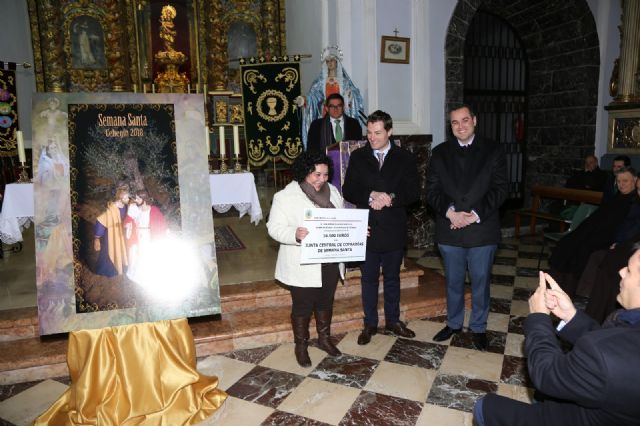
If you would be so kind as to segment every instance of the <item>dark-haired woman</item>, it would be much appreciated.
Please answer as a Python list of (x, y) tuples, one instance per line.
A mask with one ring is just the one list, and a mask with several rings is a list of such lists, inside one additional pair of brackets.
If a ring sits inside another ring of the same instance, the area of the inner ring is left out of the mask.
[(298, 364), (304, 368), (312, 365), (308, 354), (309, 324), (312, 313), (314, 314), (318, 336), (318, 346), (332, 356), (342, 355), (330, 339), (330, 329), (332, 317), (334, 296), (338, 280), (344, 271), (344, 266), (335, 263), (307, 264), (300, 264), (301, 241), (309, 234), (308, 229), (302, 226), (304, 208), (343, 208), (343, 199), (337, 189), (328, 182), (332, 166), (331, 160), (324, 153), (314, 152), (304, 152), (295, 161), (292, 168), (294, 180), (283, 189), (275, 194), (267, 225), (269, 235), (280, 244), (274, 277), (291, 288), (292, 308), (291, 318), (295, 344), (295, 354)]

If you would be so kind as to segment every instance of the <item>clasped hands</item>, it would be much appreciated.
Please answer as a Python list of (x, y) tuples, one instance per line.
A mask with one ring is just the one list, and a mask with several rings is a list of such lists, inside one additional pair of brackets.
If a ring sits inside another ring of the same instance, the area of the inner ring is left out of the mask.
[(375, 210), (381, 210), (385, 207), (391, 207), (393, 201), (390, 195), (386, 192), (382, 192), (372, 191), (370, 195), (371, 200), (369, 203), (370, 207)]
[[(576, 315), (576, 309), (568, 295), (564, 292), (553, 278), (547, 272), (539, 271), (539, 285), (536, 290), (529, 299), (529, 309), (531, 313), (543, 313), (548, 314), (552, 313), (561, 320), (568, 322)], [(546, 288), (548, 283), (550, 288)]]
[(477, 222), (478, 218), (476, 214), (472, 212), (466, 212), (462, 211), (458, 212), (451, 208), (446, 212), (446, 216), (450, 221), (450, 229), (461, 229), (473, 223)]

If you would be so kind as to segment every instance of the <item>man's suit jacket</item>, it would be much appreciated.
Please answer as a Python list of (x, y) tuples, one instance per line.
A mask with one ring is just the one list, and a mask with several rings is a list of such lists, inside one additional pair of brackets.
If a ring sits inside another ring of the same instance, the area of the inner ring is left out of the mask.
[[(336, 143), (329, 115), (324, 116), (326, 117), (314, 120), (309, 127), (307, 142), (307, 151), (317, 150), (324, 153), (327, 146)], [(362, 140), (362, 128), (357, 120), (343, 114), (342, 118), (343, 140)]]
[[(496, 244), (500, 241), (499, 208), (507, 197), (508, 187), (505, 155), (501, 146), (496, 143), (485, 140), (476, 135), (471, 145), (465, 148), (461, 148), (456, 138), (436, 146), (433, 150), (427, 177), (427, 202), (436, 212), (436, 227), (435, 238), (438, 243), (462, 247), (473, 247)], [(447, 210), (452, 206), (458, 211), (475, 211), (481, 221), (460, 229), (454, 230), (450, 229), (450, 221), (446, 217)]]
[[(370, 236), (367, 241), (367, 250), (378, 252), (390, 251), (405, 248), (407, 235), (407, 218), (406, 207), (419, 200), (419, 184), (416, 161), (412, 153), (391, 143), (391, 147), (387, 154), (381, 169), (372, 149), (368, 143), (351, 154), (342, 190), (344, 198), (362, 209), (369, 209), (369, 216)], [(386, 207), (381, 210), (374, 210), (369, 208), (369, 197), (372, 191), (395, 193), (395, 198), (391, 207)]]
[(525, 350), (527, 357), (529, 375), (536, 389), (550, 398), (536, 404), (530, 405), (492, 394), (485, 397), (483, 413), (486, 425), (536, 425), (617, 425), (640, 425), (640, 321), (633, 324), (618, 323), (614, 326), (601, 326), (579, 309), (577, 314), (559, 333), (562, 338), (573, 344), (573, 349), (565, 354), (559, 345), (550, 315), (538, 313), (529, 315), (525, 322)]

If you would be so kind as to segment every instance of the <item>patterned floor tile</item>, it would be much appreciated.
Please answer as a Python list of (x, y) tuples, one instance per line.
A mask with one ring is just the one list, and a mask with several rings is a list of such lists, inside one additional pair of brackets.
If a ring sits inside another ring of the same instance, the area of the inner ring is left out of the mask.
[(494, 264), (497, 265), (503, 265), (514, 266), (518, 260), (517, 258), (512, 257), (508, 257), (496, 256), (494, 259)]
[(515, 300), (511, 301), (511, 308), (509, 314), (515, 316), (519, 316), (526, 317), (529, 313), (529, 305), (527, 300)]
[(225, 401), (221, 408), (217, 411), (213, 415), (196, 426), (216, 426), (259, 425), (269, 417), (275, 409), (230, 396)]
[(443, 358), (447, 351), (447, 346), (440, 344), (398, 338), (388, 353), (384, 360), (390, 362), (430, 369), (438, 369), (442, 362)]
[(438, 374), (463, 375), (469, 378), (474, 378), (497, 382), (499, 382), (503, 364), (502, 359), (504, 355), (495, 353), (485, 352), (465, 348), (449, 346), (440, 368)]
[(270, 345), (266, 346), (260, 347), (259, 348), (239, 350), (222, 354), (229, 358), (235, 359), (249, 363), (257, 364), (259, 363), (273, 352), (280, 345)]
[(533, 293), (534, 293), (535, 289), (523, 288), (521, 288), (517, 287), (513, 289), (513, 293), (512, 300), (528, 301), (528, 300)]
[[(506, 338), (506, 333), (487, 330), (487, 351), (500, 354), (504, 353)], [(454, 335), (451, 340), (450, 346), (465, 348), (475, 350), (475, 346), (472, 341), (472, 337), (473, 333), (466, 331), (455, 335)]]
[(263, 422), (260, 424), (263, 426), (279, 426), (283, 425), (292, 426), (324, 426), (329, 424), (310, 419), (305, 417), (294, 414), (276, 410)]
[(527, 359), (508, 355), (504, 355), (503, 366), (500, 376), (500, 382), (519, 386), (532, 387), (532, 384), (528, 375), (526, 360)]
[(508, 333), (506, 339), (504, 354), (513, 356), (518, 357), (524, 357), (524, 335), (522, 334)]
[(303, 376), (308, 375), (327, 355), (327, 353), (315, 347), (308, 347), (308, 353), (312, 363), (310, 367), (301, 367), (296, 360), (294, 350), (295, 345), (292, 343), (286, 343), (281, 345), (262, 361), (258, 365)]
[(512, 275), (507, 275), (493, 274), (492, 273), (490, 282), (493, 284), (507, 286), (513, 286), (514, 284), (515, 277)]
[(505, 314), (509, 314), (511, 310), (511, 300), (507, 299), (500, 299), (492, 297), (490, 301), (490, 312)]
[(423, 404), (418, 402), (381, 394), (363, 391), (340, 423), (341, 426), (354, 425), (352, 426), (367, 425), (381, 425), (414, 426), (422, 410)]
[(229, 388), (241, 378), (252, 370), (255, 364), (253, 364), (235, 359), (231, 359), (220, 355), (215, 355), (204, 358), (196, 364), (199, 372), (206, 375), (219, 377), (219, 388), (225, 390)]
[(364, 387), (378, 365), (379, 361), (347, 354), (344, 354), (338, 357), (327, 357), (308, 375), (310, 377), (360, 389)]
[(359, 389), (312, 378), (307, 378), (278, 406), (278, 410), (287, 412), (301, 416), (307, 417), (316, 421), (335, 425), (338, 424), (352, 406), (360, 394)]
[(68, 389), (68, 386), (53, 380), (45, 380), (1, 402), (0, 403), (1, 418), (17, 425), (28, 425), (40, 415)]
[(536, 268), (520, 267), (516, 267), (516, 274), (517, 276), (536, 277), (536, 279), (539, 275), (539, 270)]
[(534, 289), (539, 285), (539, 279), (538, 275), (531, 277), (527, 277), (519, 276), (515, 277), (514, 286), (514, 287)]
[(361, 331), (355, 331), (347, 334), (337, 346), (344, 353), (376, 360), (382, 360), (395, 342), (395, 337), (379, 334), (373, 335), (369, 344), (365, 345), (357, 345), (357, 338)]
[(508, 331), (509, 319), (509, 315), (505, 314), (496, 313), (490, 312), (488, 317), (487, 326), (487, 330), (489, 330), (506, 333)]
[(508, 331), (509, 333), (524, 334), (524, 330), (523, 328), (525, 317), (515, 316), (510, 316), (509, 325)]
[(415, 426), (431, 426), (435, 425), (442, 426), (472, 426), (473, 423), (472, 414), (458, 410), (446, 408), (431, 404), (425, 404), (422, 412)]
[(428, 397), (426, 402), (438, 406), (467, 412), (471, 412), (477, 399), (491, 392), (495, 392), (499, 389), (497, 383), (485, 380), (466, 377), (462, 375), (444, 374), (438, 374), (433, 383)]
[(388, 395), (419, 402), (424, 402), (429, 392), (432, 383), (436, 375), (436, 371), (417, 367), (382, 361), (373, 374), (363, 390)]
[(491, 297), (502, 299), (506, 299), (508, 300), (512, 298), (513, 292), (513, 287), (500, 285), (495, 285), (491, 284), (490, 287), (490, 291)]
[(228, 394), (237, 398), (267, 406), (275, 409), (305, 378), (302, 376), (258, 366), (256, 366), (227, 390)]
[(503, 383), (498, 383), (498, 394), (503, 396), (524, 402), (528, 403), (532, 403), (534, 400), (534, 389), (525, 387), (519, 386)]

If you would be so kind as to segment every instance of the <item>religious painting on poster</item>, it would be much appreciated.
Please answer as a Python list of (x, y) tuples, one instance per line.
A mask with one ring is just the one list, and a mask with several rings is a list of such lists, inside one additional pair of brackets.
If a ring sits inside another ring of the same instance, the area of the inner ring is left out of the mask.
[(39, 319), (41, 335), (81, 329), (220, 313), (219, 287), (206, 159), (202, 154), (205, 142), (203, 135), (204, 120), (203, 99), (197, 95), (146, 94), (36, 94), (33, 118), (35, 167), (34, 171), (36, 260)]

